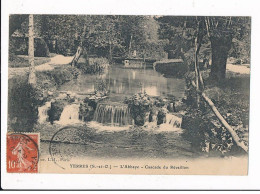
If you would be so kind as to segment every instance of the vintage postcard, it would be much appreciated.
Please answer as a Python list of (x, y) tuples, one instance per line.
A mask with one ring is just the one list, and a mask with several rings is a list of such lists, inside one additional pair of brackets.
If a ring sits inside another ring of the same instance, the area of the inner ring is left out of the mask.
[(249, 130), (250, 59), (251, 45), (251, 17), (243, 16), (192, 16), (154, 15), (111, 15), (9, 14), (8, 94), (8, 128), (6, 136), (6, 173), (118, 174), (191, 175), (248, 175)]

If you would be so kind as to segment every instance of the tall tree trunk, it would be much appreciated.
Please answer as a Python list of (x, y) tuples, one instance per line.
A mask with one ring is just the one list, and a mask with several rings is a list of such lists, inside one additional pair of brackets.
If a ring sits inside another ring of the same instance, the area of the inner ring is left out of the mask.
[(83, 42), (85, 38), (86, 30), (86, 25), (84, 25), (83, 32), (81, 36), (79, 45), (73, 59), (71, 63), (72, 66), (75, 66), (78, 62), (79, 59), (83, 52)]
[(111, 64), (112, 60), (112, 44), (110, 38), (109, 40), (109, 61)]
[(229, 49), (230, 51), (232, 41), (232, 37), (231, 35), (227, 35), (225, 36), (219, 36), (221, 37), (212, 36), (210, 37), (212, 52), (212, 63), (210, 77), (215, 80), (218, 81), (219, 81), (225, 78), (226, 74), (226, 65)]
[[(195, 76), (196, 84), (196, 91), (198, 92), (200, 89), (200, 85), (203, 90), (204, 86), (204, 85), (202, 77), (200, 72), (199, 63), (199, 54), (202, 43), (203, 35), (204, 37), (203, 28), (203, 23), (197, 18), (196, 17), (197, 21), (197, 37), (195, 39), (195, 46), (194, 63)], [(199, 107), (200, 97), (197, 93), (197, 107)]]
[(31, 13), (29, 16), (29, 44), (28, 48), (29, 66), (30, 64), (29, 71), (29, 76), (28, 83), (32, 85), (36, 85), (36, 77), (35, 73), (34, 58), (34, 35), (33, 20), (33, 16)]
[(188, 66), (187, 62), (185, 55), (185, 53), (183, 47), (185, 43), (184, 42), (184, 38), (186, 35), (186, 21), (184, 21), (182, 35), (182, 42), (180, 52), (180, 56), (182, 59), (184, 63), (184, 65), (186, 65), (187, 66), (187, 70), (188, 70)]
[(132, 38), (133, 36), (131, 34), (130, 38), (128, 51), (129, 53), (129, 58), (131, 56), (131, 52), (132, 42)]

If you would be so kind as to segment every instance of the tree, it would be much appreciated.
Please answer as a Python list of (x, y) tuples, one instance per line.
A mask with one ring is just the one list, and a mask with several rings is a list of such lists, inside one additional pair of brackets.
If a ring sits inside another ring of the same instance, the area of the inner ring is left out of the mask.
[(34, 64), (34, 35), (33, 20), (33, 16), (31, 13), (29, 16), (29, 44), (28, 48), (29, 62), (30, 65), (29, 70), (29, 76), (28, 83), (32, 85), (33, 87), (36, 83), (35, 67)]
[(122, 43), (120, 24), (120, 16), (93, 16), (91, 22), (94, 27), (94, 29), (88, 34), (87, 43), (89, 45), (85, 46), (95, 51), (100, 55), (104, 57), (108, 57), (110, 62), (112, 61), (113, 54), (115, 49), (121, 50), (123, 48)]
[(137, 55), (140, 57), (146, 55), (152, 57), (154, 56), (153, 48), (157, 48), (157, 50), (162, 50), (161, 48), (163, 45), (165, 41), (159, 40), (159, 37), (158, 32), (159, 26), (158, 21), (155, 20), (154, 16), (120, 16), (121, 20), (120, 22), (121, 28), (122, 45), (124, 46), (125, 50), (125, 55), (127, 56), (131, 56), (131, 51), (135, 50), (139, 51)]
[(77, 63), (79, 59), (83, 52), (83, 43), (86, 32), (86, 25), (85, 23), (84, 27), (82, 35), (81, 35), (79, 44), (77, 50), (71, 63), (72, 66), (75, 66)]
[[(245, 58), (244, 60), (248, 63), (250, 56), (250, 17), (197, 17), (201, 20), (200, 25), (204, 26), (200, 30), (204, 33), (206, 29), (208, 36), (203, 36), (202, 44), (200, 49), (203, 56), (208, 56), (208, 51), (210, 47), (212, 62), (210, 77), (214, 80), (219, 81), (226, 77), (226, 64), (228, 56), (230, 56), (230, 49), (233, 47), (231, 55), (241, 58)], [(195, 59), (193, 54), (189, 54), (194, 52), (194, 46), (197, 28), (197, 22), (196, 17), (175, 16), (165, 16), (157, 18), (157, 19), (160, 24), (160, 31), (159, 29), (160, 38), (169, 40), (169, 43), (166, 48), (169, 54), (172, 54), (174, 58), (180, 57), (190, 62), (187, 63), (192, 63), (199, 59)]]
[(157, 18), (157, 19), (160, 25), (159, 34), (161, 39), (165, 39), (170, 40), (168, 44), (165, 48), (169, 55), (168, 57), (171, 58), (181, 58), (185, 61), (190, 57), (184, 56), (188, 53), (194, 53), (193, 51), (189, 51), (193, 48), (194, 44), (195, 34), (197, 28), (197, 24), (196, 17), (180, 16), (164, 16)]
[(219, 81), (225, 78), (226, 72), (226, 64), (228, 56), (228, 53), (231, 47), (232, 41), (233, 30), (232, 27), (233, 27), (232, 22), (232, 17), (226, 18), (228, 17), (205, 17), (205, 22), (207, 30), (208, 35), (211, 43), (212, 55), (212, 63), (210, 77), (214, 80)]
[[(67, 51), (74, 52), (76, 52), (80, 42), (80, 38), (83, 32), (83, 29), (85, 25), (89, 28), (90, 24), (89, 25), (89, 20), (90, 16), (78, 15), (36, 15), (41, 17), (41, 35), (44, 39), (49, 40), (55, 40), (56, 44), (56, 52), (60, 53), (61, 54), (67, 54)], [(78, 41), (77, 44), (76, 43), (75, 45), (76, 41)]]
[(28, 17), (28, 15), (26, 14), (21, 15), (19, 14), (12, 14), (14, 15), (10, 15), (9, 20), (9, 36), (10, 36), (16, 31), (14, 30), (20, 29), (22, 24)]

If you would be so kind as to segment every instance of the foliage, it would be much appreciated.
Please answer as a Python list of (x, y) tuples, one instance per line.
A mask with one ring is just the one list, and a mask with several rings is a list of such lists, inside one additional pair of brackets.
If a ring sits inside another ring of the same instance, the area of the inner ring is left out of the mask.
[(145, 119), (145, 114), (150, 111), (154, 103), (153, 99), (149, 97), (146, 93), (139, 93), (125, 100), (125, 103), (129, 106), (132, 117), (134, 120), (136, 125), (140, 126), (144, 125)]
[(171, 56), (168, 57), (171, 58), (182, 58), (182, 53), (186, 53), (190, 49), (193, 47), (195, 31), (196, 27), (196, 22), (195, 17), (177, 16), (165, 16), (157, 18), (157, 22), (158, 20), (160, 27), (159, 34), (159, 38), (168, 40), (168, 44), (165, 46), (165, 50), (169, 53), (172, 52)]
[[(238, 58), (242, 58), (243, 61), (248, 62), (250, 55), (250, 17), (205, 17), (183, 16), (151, 16), (97, 15), (34, 15), (35, 33), (37, 37), (41, 37), (47, 40), (57, 40), (57, 44), (58, 52), (65, 55), (69, 53), (75, 53), (77, 47), (79, 43), (80, 37), (83, 31), (83, 27), (87, 25), (87, 32), (84, 37), (83, 46), (90, 53), (94, 53), (102, 57), (106, 57), (111, 60), (111, 56), (128, 56), (133, 50), (137, 50), (137, 56), (141, 57), (145, 56), (147, 58), (152, 57), (165, 57), (162, 47), (169, 54), (169, 58), (184, 58), (183, 54), (188, 53), (193, 57), (193, 53), (188, 51), (194, 47), (194, 41), (197, 31), (197, 24), (198, 20), (202, 21), (204, 28), (203, 33), (206, 35), (206, 29), (205, 20), (209, 21), (209, 35), (213, 37), (221, 36), (225, 35), (225, 32), (231, 33), (233, 38), (232, 47), (229, 55)], [(11, 15), (10, 20), (17, 21), (18, 26), (13, 26), (12, 29), (18, 29), (25, 37), (28, 33), (28, 22), (27, 15)], [(209, 51), (201, 51), (202, 57), (207, 56), (209, 59)], [(204, 36), (203, 44), (209, 44), (210, 40), (208, 37)], [(155, 52), (150, 49), (156, 48)]]
[(226, 130), (225, 128), (220, 125), (215, 117), (210, 113), (208, 109), (201, 111), (187, 108), (188, 112), (183, 118), (182, 127), (186, 129), (184, 136), (191, 136), (193, 137), (192, 141), (193, 147), (196, 151), (200, 151), (205, 152), (210, 154), (224, 155), (230, 152), (233, 146), (233, 142), (230, 134)]
[[(223, 156), (233, 154), (237, 147), (235, 146), (231, 136), (227, 130), (223, 127), (209, 107), (204, 101), (200, 101), (200, 107), (196, 109), (196, 91), (192, 88), (188, 87), (186, 94), (186, 98), (184, 101), (187, 105), (187, 112), (183, 118), (182, 128), (186, 129), (185, 135), (194, 137), (192, 140), (193, 147), (198, 150), (206, 152), (210, 155), (219, 155)], [(204, 93), (210, 98), (226, 121), (230, 124), (244, 143), (248, 146), (248, 139), (249, 109), (249, 90), (248, 86), (249, 82), (249, 77), (234, 77), (236, 75), (227, 75), (232, 76), (231, 78), (227, 78), (221, 82), (217, 83), (212, 83), (204, 77), (209, 77), (209, 71), (203, 77), (207, 84)]]
[(60, 118), (62, 112), (64, 108), (68, 103), (65, 101), (56, 101), (51, 103), (51, 108), (48, 110), (47, 115), (48, 113), (50, 123), (53, 124), (54, 121), (58, 121)]
[[(111, 58), (112, 55), (128, 55), (130, 51), (137, 50), (140, 55), (146, 55), (152, 58), (152, 56), (149, 52), (145, 53), (151, 45), (161, 45), (161, 43), (158, 39), (157, 33), (159, 28), (157, 21), (151, 16), (116, 16), (110, 15), (106, 16), (100, 15), (34, 15), (35, 34), (39, 37), (42, 37), (46, 40), (56, 40), (58, 52), (66, 55), (67, 52), (75, 52), (79, 42), (81, 34), (82, 34), (84, 25), (87, 26), (87, 32), (84, 37), (83, 46), (88, 52), (97, 54), (99, 56)], [(26, 35), (28, 30), (28, 22), (26, 18), (19, 29), (21, 34)]]
[(17, 14), (11, 14), (9, 17), (9, 37), (16, 31), (14, 30), (20, 29), (23, 22), (27, 19), (28, 19), (28, 15), (26, 14), (21, 14), (23, 15)]
[(164, 123), (163, 122), (165, 118), (166, 112), (168, 112), (167, 107), (169, 103), (169, 100), (161, 98), (153, 98), (148, 95), (145, 93), (138, 93), (131, 97), (125, 99), (125, 103), (127, 104), (130, 109), (131, 115), (135, 122), (135, 125), (142, 126), (145, 122), (146, 116), (148, 113), (150, 117), (158, 111), (158, 115), (157, 116), (158, 120), (158, 124)]
[(163, 60), (165, 61), (160, 61), (155, 63), (155, 67), (156, 71), (157, 71), (165, 75), (166, 76), (172, 76), (180, 78), (182, 78), (187, 71), (187, 66), (182, 62), (175, 62), (168, 60)]
[(38, 116), (38, 106), (42, 105), (44, 102), (41, 98), (42, 94), (40, 89), (39, 88), (35, 88), (28, 84), (26, 78), (21, 76), (20, 76), (10, 79), (9, 78), (8, 97), (8, 114), (10, 129), (18, 132), (27, 131), (33, 131), (33, 125), (37, 122)]
[(84, 99), (83, 103), (80, 104), (79, 113), (80, 118), (85, 121), (89, 121), (93, 120), (94, 116), (94, 114), (97, 104), (98, 103), (93, 100), (89, 100), (91, 99), (88, 98)]
[(79, 63), (77, 64), (77, 68), (79, 68), (83, 73), (88, 74), (93, 74), (100, 73), (104, 72), (105, 68), (106, 70), (108, 66), (108, 60), (106, 58), (102, 58), (102, 57), (100, 58), (89, 58), (89, 62), (87, 63)]
[[(10, 40), (10, 47), (9, 52), (13, 54), (20, 55), (28, 55), (28, 39), (27, 37), (21, 38), (23, 37), (11, 37)], [(49, 57), (50, 54), (49, 49), (45, 41), (41, 38), (35, 38), (34, 41), (34, 56), (37, 57)]]
[(212, 78), (217, 79), (225, 77), (226, 61), (228, 56), (237, 58), (240, 61), (247, 63), (250, 61), (250, 36), (251, 22), (249, 17), (212, 17), (174, 16), (164, 16), (156, 18), (160, 25), (159, 35), (161, 39), (167, 39), (168, 43), (164, 49), (169, 53), (168, 58), (182, 58), (191, 68), (194, 64), (194, 46), (196, 34), (199, 34), (203, 37), (202, 42), (202, 46), (200, 51), (199, 60), (210, 60), (211, 57), (212, 64), (211, 68), (212, 72)]
[(46, 75), (47, 77), (47, 79), (52, 80), (53, 83), (58, 86), (63, 84), (73, 79), (75, 79), (80, 75), (80, 71), (75, 68), (76, 67), (65, 66), (67, 67), (62, 67), (54, 69), (54, 70), (42, 72), (42, 74)]

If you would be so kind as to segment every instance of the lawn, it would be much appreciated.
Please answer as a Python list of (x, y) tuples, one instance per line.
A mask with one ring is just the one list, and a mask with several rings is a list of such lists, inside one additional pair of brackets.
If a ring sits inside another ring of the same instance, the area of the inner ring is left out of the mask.
[[(29, 67), (29, 61), (28, 56), (24, 55), (10, 55), (9, 58), (9, 68), (16, 68), (25, 67)], [(50, 57), (34, 57), (34, 62), (36, 66), (49, 62), (51, 60)]]

